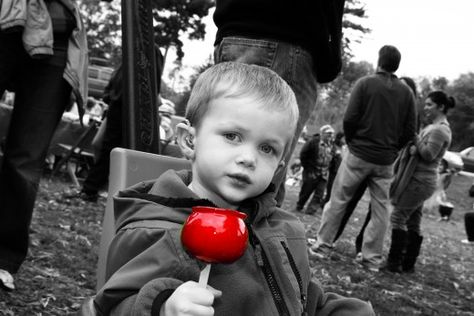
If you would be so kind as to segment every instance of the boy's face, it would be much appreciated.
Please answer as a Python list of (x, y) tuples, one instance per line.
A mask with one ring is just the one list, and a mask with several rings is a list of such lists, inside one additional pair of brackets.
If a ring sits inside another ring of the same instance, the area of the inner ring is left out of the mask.
[(194, 139), (193, 179), (190, 186), (196, 194), (203, 198), (208, 198), (220, 207), (236, 208), (243, 200), (261, 194), (269, 185), (277, 168), (282, 165), (282, 159), (285, 147), (292, 134), (288, 127), (288, 119), (284, 113), (263, 109), (252, 97), (244, 97), (240, 98), (220, 98), (212, 101), (207, 112), (204, 117)]

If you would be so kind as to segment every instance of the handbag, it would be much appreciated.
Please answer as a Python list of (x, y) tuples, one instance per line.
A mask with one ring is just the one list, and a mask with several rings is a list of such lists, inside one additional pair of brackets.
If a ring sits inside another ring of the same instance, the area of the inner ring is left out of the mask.
[(419, 157), (417, 153), (411, 154), (410, 151), (410, 147), (414, 145), (414, 141), (410, 141), (401, 151), (394, 164), (394, 177), (390, 187), (389, 195), (392, 202), (392, 204), (396, 205), (401, 195), (404, 191), (412, 177), (419, 160)]

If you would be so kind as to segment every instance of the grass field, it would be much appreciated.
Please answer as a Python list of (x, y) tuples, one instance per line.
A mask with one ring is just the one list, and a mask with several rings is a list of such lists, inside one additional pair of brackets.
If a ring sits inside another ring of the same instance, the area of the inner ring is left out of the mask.
[[(466, 195), (473, 179), (465, 176), (455, 176), (448, 192), (449, 199), (456, 205), (450, 222), (440, 221), (437, 213), (433, 211), (424, 214), (422, 230), (425, 237), (416, 273), (411, 275), (368, 272), (355, 263), (353, 241), (364, 217), (368, 201), (365, 196), (336, 246), (335, 254), (329, 258), (311, 262), (314, 277), (320, 281), (326, 290), (371, 301), (378, 315), (474, 315), (474, 247), (459, 242), (466, 237), (463, 221), (464, 212), (471, 210), (474, 199)], [(94, 294), (97, 253), (101, 231), (101, 223), (106, 201), (102, 197), (98, 203), (87, 203), (77, 199), (65, 199), (62, 194), (70, 184), (61, 178), (44, 179), (41, 183), (32, 225), (30, 252), (16, 279), (17, 290), (11, 293), (0, 291), (0, 315), (71, 315), (76, 312), (84, 298)], [(313, 238), (319, 225), (320, 213), (315, 216), (298, 214), (307, 227), (308, 238)], [(299, 187), (289, 188), (284, 206), (290, 210), (295, 203)]]

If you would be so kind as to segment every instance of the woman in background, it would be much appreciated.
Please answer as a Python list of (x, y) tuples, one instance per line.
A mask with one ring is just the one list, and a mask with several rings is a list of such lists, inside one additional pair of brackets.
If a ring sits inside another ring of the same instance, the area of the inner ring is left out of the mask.
[(455, 107), (455, 100), (442, 91), (430, 92), (425, 101), (424, 111), (425, 119), (429, 124), (421, 130), (414, 143), (409, 150), (411, 155), (418, 160), (405, 189), (396, 200), (392, 199), (394, 207), (391, 217), (392, 232), (390, 249), (387, 261), (386, 269), (392, 272), (414, 272), (414, 266), (418, 257), (423, 238), (420, 229), (423, 204), (435, 191), (438, 180), (438, 166), (444, 154), (450, 145), (452, 136), (450, 127), (446, 116), (449, 109)]

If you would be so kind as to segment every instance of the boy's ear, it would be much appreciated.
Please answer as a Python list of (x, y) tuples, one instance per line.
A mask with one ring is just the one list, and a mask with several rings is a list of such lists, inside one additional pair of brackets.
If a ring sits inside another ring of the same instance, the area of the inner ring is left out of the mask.
[(178, 123), (176, 126), (177, 142), (184, 156), (188, 159), (193, 160), (195, 155), (194, 144), (195, 132), (196, 134), (195, 128), (186, 123)]

